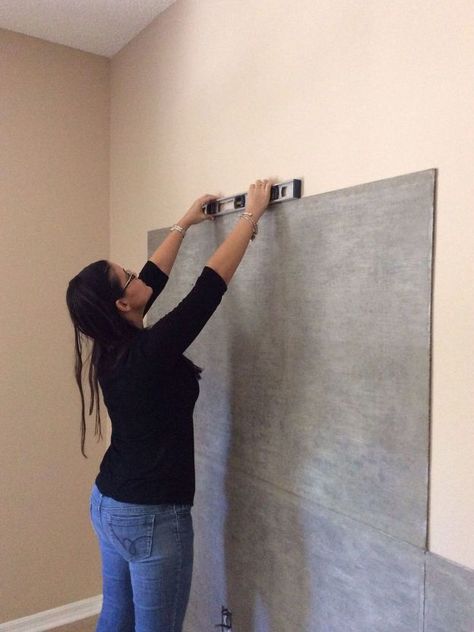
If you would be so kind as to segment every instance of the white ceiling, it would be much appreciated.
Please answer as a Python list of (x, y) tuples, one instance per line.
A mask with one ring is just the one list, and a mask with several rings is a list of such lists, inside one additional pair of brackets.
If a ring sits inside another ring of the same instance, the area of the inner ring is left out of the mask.
[(28, 35), (96, 54), (111, 57), (115, 54), (176, 0), (0, 0), (0, 28)]

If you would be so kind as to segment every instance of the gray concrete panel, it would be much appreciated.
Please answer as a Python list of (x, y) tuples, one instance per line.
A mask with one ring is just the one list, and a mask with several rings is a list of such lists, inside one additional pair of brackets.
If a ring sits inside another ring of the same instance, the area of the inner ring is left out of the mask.
[[(248, 250), (219, 308), (186, 355), (205, 368), (195, 415), (197, 490), (193, 512), (195, 532), (195, 570), (185, 629), (189, 632), (211, 630), (220, 620), (221, 604), (233, 610), (235, 632), (286, 632), (290, 630), (329, 632), (474, 632), (474, 572), (425, 551), (427, 512), (432, 235), (435, 169), (305, 198), (270, 208), (260, 221), (260, 234)], [(236, 213), (189, 229), (166, 289), (150, 312), (150, 324), (173, 308), (190, 289), (211, 254), (239, 220)], [(150, 254), (169, 232), (165, 229), (149, 232), (148, 250)]]
[[(309, 503), (323, 506), (423, 548), (426, 539), (429, 423), (430, 324), (432, 228), (435, 170), (429, 170), (271, 206), (259, 222), (259, 237), (251, 242), (220, 306), (186, 354), (204, 369), (200, 395), (195, 412), (196, 449), (202, 457), (228, 468), (239, 469)], [(150, 312), (150, 323), (174, 307), (191, 288), (206, 261), (239, 219), (235, 213), (189, 228), (167, 286)], [(149, 254), (156, 248), (169, 231), (162, 229), (149, 233)]]
[(193, 515), (195, 536), (195, 556), (191, 597), (186, 617), (185, 630), (191, 632), (212, 630), (219, 621), (221, 604), (233, 612), (233, 631), (241, 632), (422, 632), (424, 555), (421, 549), (386, 535), (375, 529), (289, 493), (238, 469), (211, 463), (206, 456), (199, 454), (196, 465), (199, 479)]
[(427, 553), (426, 568), (426, 596), (425, 619), (425, 632), (474, 632), (474, 571), (431, 553)]

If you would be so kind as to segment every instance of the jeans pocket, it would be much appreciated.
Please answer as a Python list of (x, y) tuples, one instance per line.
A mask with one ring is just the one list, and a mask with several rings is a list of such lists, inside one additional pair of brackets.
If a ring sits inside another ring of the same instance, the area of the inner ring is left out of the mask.
[(131, 516), (104, 513), (107, 535), (110, 541), (123, 558), (130, 562), (140, 561), (150, 557), (152, 550), (155, 515), (151, 514), (147, 514)]

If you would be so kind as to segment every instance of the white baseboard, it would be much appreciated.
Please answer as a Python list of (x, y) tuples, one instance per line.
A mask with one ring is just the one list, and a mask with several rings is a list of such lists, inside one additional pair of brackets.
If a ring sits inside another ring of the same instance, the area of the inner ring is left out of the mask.
[(102, 594), (89, 598), (22, 618), (5, 622), (0, 624), (0, 632), (42, 632), (75, 622), (79, 620), (94, 616), (100, 613), (102, 606)]

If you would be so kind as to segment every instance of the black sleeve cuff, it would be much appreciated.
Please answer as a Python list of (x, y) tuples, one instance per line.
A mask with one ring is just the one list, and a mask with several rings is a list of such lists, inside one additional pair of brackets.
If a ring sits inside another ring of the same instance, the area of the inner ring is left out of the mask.
[(169, 278), (167, 274), (162, 271), (152, 260), (148, 260), (143, 267), (138, 276), (144, 283), (152, 288), (153, 293), (144, 309), (143, 316), (147, 313), (153, 303), (164, 288)]
[(227, 284), (224, 280), (212, 267), (204, 266), (203, 270), (199, 278), (205, 279), (209, 283), (215, 286), (217, 290), (219, 290), (223, 294), (228, 288)]
[(138, 276), (142, 280), (148, 285), (154, 289), (161, 291), (168, 280), (168, 275), (163, 272), (152, 260), (148, 260), (143, 267), (140, 272)]

